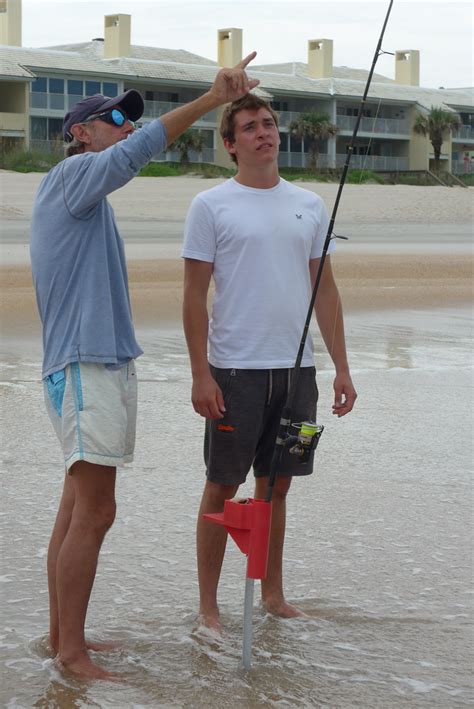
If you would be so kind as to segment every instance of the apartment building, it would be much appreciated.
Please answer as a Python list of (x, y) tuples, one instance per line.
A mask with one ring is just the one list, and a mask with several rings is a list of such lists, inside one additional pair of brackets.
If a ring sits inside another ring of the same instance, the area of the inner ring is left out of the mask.
[[(82, 43), (33, 49), (21, 47), (21, 0), (0, 0), (0, 141), (4, 150), (16, 146), (61, 150), (61, 128), (63, 115), (81, 98), (100, 92), (112, 97), (130, 88), (139, 89), (145, 100), (145, 111), (141, 123), (150, 120), (196, 97), (209, 87), (219, 67), (233, 65), (242, 58), (242, 30), (237, 28), (218, 29), (216, 61), (187, 51), (131, 45), (131, 16), (126, 14), (106, 15), (103, 21), (103, 36)], [(375, 73), (361, 122), (351, 166), (381, 171), (429, 170), (433, 160), (433, 150), (428, 138), (414, 133), (413, 124), (418, 113), (425, 113), (434, 105), (461, 116), (462, 127), (444, 141), (442, 157), (444, 169), (455, 174), (473, 171), (474, 141), (474, 88), (434, 89), (419, 86), (419, 51), (410, 49), (395, 51), (393, 79)], [(290, 63), (252, 66), (251, 75), (261, 80), (257, 92), (270, 101), (280, 117), (281, 147), (280, 166), (306, 167), (309, 150), (304, 142), (290, 135), (288, 127), (299, 114), (312, 110), (327, 113), (339, 129), (338, 134), (323, 145), (318, 163), (320, 167), (335, 168), (343, 166), (368, 74), (367, 70), (333, 66), (333, 40), (324, 38), (308, 40), (306, 63)], [(228, 158), (218, 135), (219, 110), (202, 117), (193, 127), (206, 137), (202, 154), (190, 155), (193, 160), (228, 165)], [(177, 160), (178, 154), (168, 151), (161, 160)]]

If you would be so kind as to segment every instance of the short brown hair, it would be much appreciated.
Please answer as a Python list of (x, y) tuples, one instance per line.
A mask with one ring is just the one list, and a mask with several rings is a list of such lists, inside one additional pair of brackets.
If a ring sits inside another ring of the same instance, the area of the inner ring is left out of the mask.
[[(268, 102), (252, 93), (247, 93), (245, 96), (227, 105), (223, 113), (220, 126), (220, 134), (223, 140), (227, 139), (230, 143), (235, 141), (235, 118), (236, 114), (243, 110), (257, 111), (263, 108), (269, 112), (274, 120), (278, 129), (278, 116)], [(230, 155), (231, 159), (237, 163), (236, 155)]]

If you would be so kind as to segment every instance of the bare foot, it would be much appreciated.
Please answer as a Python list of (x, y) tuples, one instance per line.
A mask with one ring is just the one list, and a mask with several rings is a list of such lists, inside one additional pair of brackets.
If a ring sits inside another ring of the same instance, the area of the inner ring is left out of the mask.
[(55, 663), (60, 671), (70, 673), (83, 679), (100, 679), (114, 681), (120, 681), (120, 675), (107, 671), (94, 663), (92, 661), (88, 655), (83, 655), (69, 662), (64, 662), (58, 655), (55, 659)]
[(287, 603), (284, 599), (277, 601), (263, 601), (263, 606), (266, 611), (271, 614), (283, 618), (293, 618), (297, 617), (304, 618), (308, 618), (309, 616), (294, 605)]
[(210, 630), (214, 634), (222, 638), (222, 627), (218, 612), (216, 613), (200, 613), (198, 616), (198, 628), (206, 628), (206, 630)]

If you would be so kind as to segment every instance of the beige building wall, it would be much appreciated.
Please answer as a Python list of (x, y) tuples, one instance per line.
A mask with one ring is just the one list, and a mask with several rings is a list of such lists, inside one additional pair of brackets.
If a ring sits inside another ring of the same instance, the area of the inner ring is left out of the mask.
[(308, 73), (311, 78), (319, 79), (324, 78), (333, 78), (333, 40), (327, 39), (314, 39), (308, 41)]
[(22, 11), (21, 0), (0, 0), (0, 45), (21, 46), (22, 42)]
[[(237, 28), (218, 29), (217, 40), (217, 54), (219, 67), (233, 67), (242, 60), (242, 30)], [(215, 163), (222, 167), (231, 168), (236, 164), (232, 162), (220, 136), (219, 128), (222, 116), (225, 106), (220, 106), (217, 110), (217, 124), (215, 152)]]
[(409, 112), (410, 128), (409, 155), (409, 170), (429, 170), (429, 149), (431, 146), (428, 137), (415, 133), (413, 129), (416, 117), (418, 112), (415, 107), (411, 107)]
[(418, 50), (397, 50), (395, 53), (395, 79), (396, 83), (405, 85), (418, 86), (420, 85), (420, 54)]
[(0, 138), (3, 133), (17, 133), (16, 137), (24, 140), (24, 148), (29, 147), (29, 86), (28, 82), (2, 82), (2, 99), (0, 115)]
[(114, 15), (108, 15), (104, 17), (104, 58), (109, 58), (126, 57), (130, 56), (131, 36), (131, 15), (125, 14), (118, 14)]

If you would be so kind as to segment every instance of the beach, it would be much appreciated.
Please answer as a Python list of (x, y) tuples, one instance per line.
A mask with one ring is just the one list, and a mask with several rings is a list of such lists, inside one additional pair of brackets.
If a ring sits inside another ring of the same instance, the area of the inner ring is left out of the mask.
[[(334, 233), (349, 237), (349, 241), (337, 240), (337, 251), (332, 260), (346, 311), (398, 307), (440, 307), (470, 302), (472, 295), (472, 246), (473, 188), (459, 188), (365, 185), (345, 185)], [(135, 323), (159, 326), (161, 322), (171, 323), (180, 318), (183, 265), (180, 258), (180, 248), (186, 211), (192, 199), (198, 192), (218, 184), (222, 180), (179, 177), (175, 178), (137, 178), (110, 197), (121, 233), (125, 240), (129, 269), (130, 290)], [(29, 267), (28, 232), (34, 195), (42, 175), (0, 171), (0, 213), (2, 229), (1, 258), (2, 299), (0, 305), (0, 320), (5, 332), (31, 332), (31, 327), (39, 329)], [(302, 187), (319, 192), (330, 211), (336, 195), (337, 184), (300, 183)]]
[[(114, 639), (120, 644), (114, 653), (94, 658), (108, 669), (125, 675), (125, 683), (86, 683), (60, 675), (48, 655), (45, 638), (48, 618), (45, 564), (48, 542), (61, 490), (63, 461), (42, 401), (40, 331), (28, 263), (28, 226), (34, 193), (42, 176), (0, 172), (0, 210), (2, 270), (0, 393), (2, 408), (2, 499), (0, 519), (2, 542), (0, 641), (0, 702), (7, 707), (165, 707), (251, 709), (258, 707), (441, 709), (473, 706), (474, 696), (472, 677), (472, 469), (473, 465), (472, 272), (472, 188), (346, 185), (335, 230), (350, 241), (339, 241), (332, 261), (344, 303), (348, 355), (359, 398), (351, 415), (337, 421), (331, 414), (333, 369), (313, 325), (319, 393), (318, 421), (325, 426), (312, 477), (294, 481), (289, 497), (284, 563), (287, 596), (308, 614), (308, 620), (280, 620), (263, 613), (256, 587), (252, 668), (247, 674), (240, 669), (245, 559), (232, 542), (228, 544), (219, 595), (225, 634), (222, 644), (196, 633), (195, 521), (204, 479), (202, 456), (203, 421), (191, 409), (189, 364), (180, 321), (182, 274), (180, 247), (185, 212), (194, 194), (218, 182), (193, 178), (138, 178), (110, 197), (127, 250), (133, 312), (144, 355), (136, 362), (140, 384), (135, 462), (118, 472), (117, 519), (104, 544), (87, 622), (88, 635), (97, 640)], [(331, 210), (337, 185), (303, 184), (321, 194)], [(252, 495), (251, 474), (240, 494)]]

